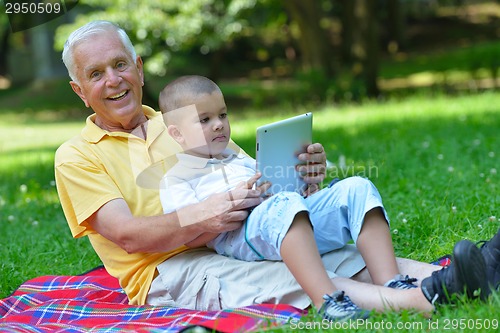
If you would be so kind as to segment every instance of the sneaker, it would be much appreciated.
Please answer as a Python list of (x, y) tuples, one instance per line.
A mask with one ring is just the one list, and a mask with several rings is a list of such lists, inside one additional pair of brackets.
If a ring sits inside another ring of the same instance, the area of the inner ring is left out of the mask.
[(417, 288), (417, 286), (412, 283), (417, 281), (417, 279), (415, 278), (410, 278), (408, 275), (404, 276), (400, 274), (398, 274), (393, 278), (383, 285), (387, 287), (395, 289), (399, 289), (404, 290)]
[(453, 259), (450, 265), (432, 273), (430, 277), (425, 278), (422, 282), (421, 287), (422, 291), (427, 299), (433, 304), (437, 304), (453, 303), (453, 295), (465, 295), (469, 298), (481, 297), (481, 299), (485, 299), (488, 292), (485, 261), (479, 249), (471, 242), (467, 240), (462, 240), (455, 245), (453, 252)]
[(322, 316), (322, 318), (333, 322), (349, 320), (365, 319), (369, 317), (369, 312), (360, 308), (353, 303), (348, 296), (345, 295), (344, 291), (337, 291), (330, 295), (324, 295), (323, 298), (325, 301), (322, 306), (318, 313)]
[(485, 261), (486, 267), (486, 274), (488, 282), (492, 290), (499, 290), (500, 286), (500, 228), (495, 236), (494, 236), (488, 241), (478, 242), (483, 245), (481, 245), (480, 249)]

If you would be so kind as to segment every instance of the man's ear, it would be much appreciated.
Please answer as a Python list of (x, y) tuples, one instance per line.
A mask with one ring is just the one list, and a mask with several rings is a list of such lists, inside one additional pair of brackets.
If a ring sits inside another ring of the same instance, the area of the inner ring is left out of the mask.
[(90, 106), (87, 101), (87, 100), (80, 87), (75, 81), (70, 81), (70, 84), (74, 92), (81, 98), (84, 103), (86, 107), (90, 107)]
[(141, 78), (141, 85), (144, 86), (144, 71), (142, 58), (139, 56), (137, 56), (136, 61), (136, 66), (138, 70), (140, 78)]
[(170, 125), (166, 127), (169, 134), (174, 140), (180, 144), (181, 144), (185, 141), (181, 133), (177, 127), (178, 126), (172, 125)]

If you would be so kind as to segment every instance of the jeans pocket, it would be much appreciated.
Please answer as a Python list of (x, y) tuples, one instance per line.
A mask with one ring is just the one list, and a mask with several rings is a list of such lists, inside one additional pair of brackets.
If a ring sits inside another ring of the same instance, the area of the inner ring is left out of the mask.
[(197, 291), (195, 299), (195, 308), (198, 310), (205, 311), (220, 310), (222, 309), (220, 297), (220, 292), (221, 288), (219, 278), (213, 275), (209, 274), (204, 274), (202, 278), (202, 282), (199, 289)]

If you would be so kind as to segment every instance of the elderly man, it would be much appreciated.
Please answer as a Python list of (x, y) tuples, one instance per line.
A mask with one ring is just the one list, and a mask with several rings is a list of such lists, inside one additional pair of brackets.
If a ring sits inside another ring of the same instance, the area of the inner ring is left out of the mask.
[[(72, 80), (70, 84), (74, 91), (95, 113), (88, 118), (82, 132), (62, 145), (56, 152), (55, 168), (57, 187), (63, 209), (73, 236), (78, 237), (87, 236), (109, 273), (117, 278), (128, 296), (131, 304), (160, 304), (205, 310), (242, 306), (258, 303), (287, 303), (305, 309), (311, 302), (282, 262), (244, 262), (218, 255), (204, 248), (190, 249), (185, 245), (204, 233), (219, 233), (236, 229), (244, 223), (248, 210), (262, 202), (261, 194), (258, 190), (239, 188), (226, 193), (214, 194), (204, 201), (183, 208), (182, 216), (191, 216), (193, 223), (182, 227), (176, 213), (163, 214), (157, 187), (138, 184), (138, 176), (153, 165), (168, 169), (169, 158), (181, 150), (168, 134), (161, 114), (142, 104), (142, 88), (144, 84), (143, 63), (123, 30), (108, 21), (94, 21), (73, 32), (66, 43), (63, 53), (63, 59)], [(455, 248), (455, 265), (447, 269), (436, 271), (438, 267), (405, 259), (396, 260), (401, 272), (419, 279), (425, 278), (421, 287), (404, 290), (393, 289), (373, 284), (358, 250), (351, 245), (323, 256), (324, 265), (337, 288), (346, 291), (357, 305), (365, 309), (410, 308), (432, 311), (434, 302), (450, 302), (448, 295), (465, 293), (468, 297), (474, 297), (472, 292), (479, 288), (485, 289), (485, 265), (483, 257), (476, 247), (463, 243)], [(306, 183), (310, 184), (308, 194), (314, 193), (323, 179), (326, 157), (321, 144), (312, 144), (298, 157), (307, 164), (297, 166), (304, 169)], [(340, 297), (326, 317), (336, 319), (350, 317), (349, 310)]]

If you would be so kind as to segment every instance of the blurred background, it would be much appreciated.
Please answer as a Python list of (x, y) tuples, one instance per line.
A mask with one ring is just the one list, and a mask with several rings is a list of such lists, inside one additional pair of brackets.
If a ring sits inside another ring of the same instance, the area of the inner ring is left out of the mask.
[(12, 22), (3, 9), (0, 15), (0, 100), (3, 108), (35, 108), (41, 105), (53, 109), (78, 110), (83, 105), (69, 87), (67, 74), (61, 60), (62, 45), (71, 31), (92, 19), (106, 19), (116, 22), (126, 30), (144, 61), (146, 73), (145, 104), (157, 107), (158, 92), (165, 83), (177, 76), (187, 74), (204, 74), (219, 83), (231, 105), (265, 109), (272, 104), (289, 105), (359, 102), (364, 100), (406, 96), (420, 92), (453, 94), (465, 92), (470, 93), (499, 88), (500, 44), (500, 1), (459, 0), (149, 0), (81, 0), (72, 2), (64, 14), (46, 23), (38, 24), (36, 16), (21, 18), (35, 27), (13, 33)]

